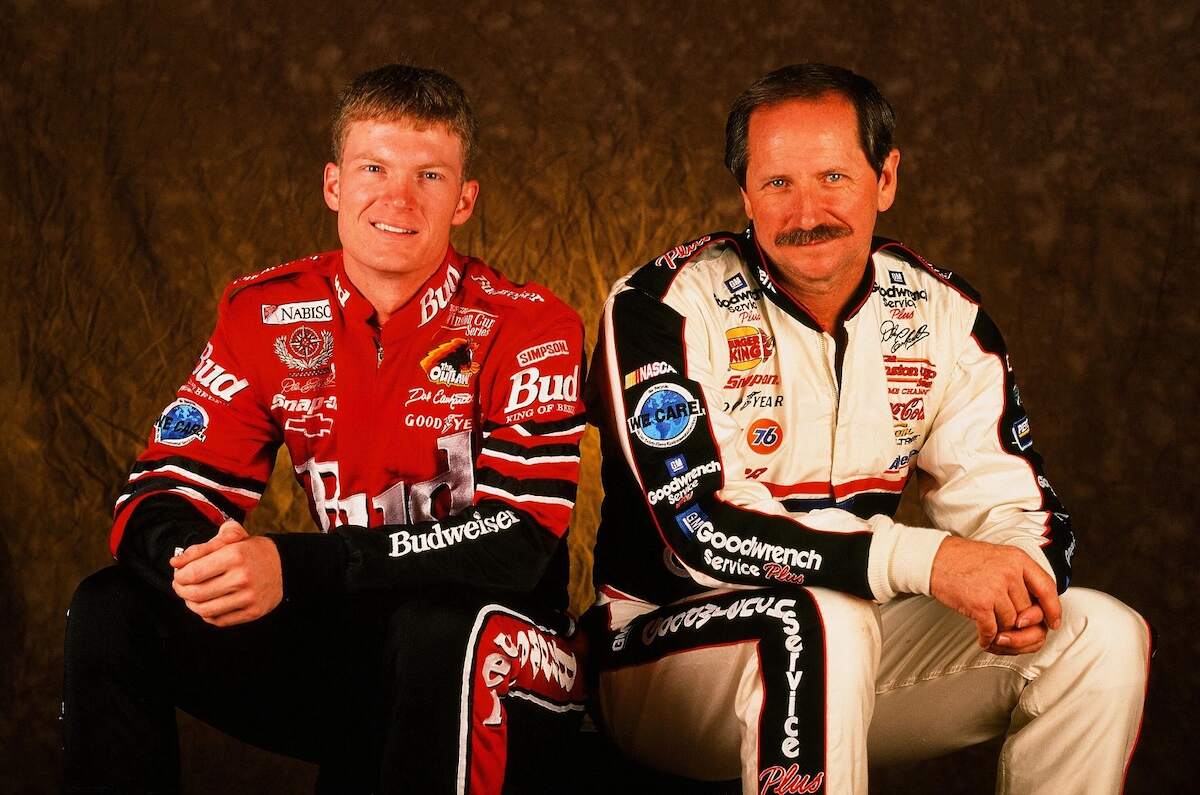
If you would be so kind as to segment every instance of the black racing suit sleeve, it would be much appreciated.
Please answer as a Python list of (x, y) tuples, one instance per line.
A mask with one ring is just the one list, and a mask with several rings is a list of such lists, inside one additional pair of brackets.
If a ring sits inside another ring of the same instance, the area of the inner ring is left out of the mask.
[(217, 527), (185, 499), (169, 494), (158, 493), (151, 496), (142, 502), (129, 518), (117, 551), (117, 559), (119, 563), (156, 588), (166, 593), (172, 593), (170, 569), (166, 563), (177, 551), (211, 539), (216, 533)]
[(579, 473), (579, 444), (586, 426), (579, 388), (584, 376), (582, 324), (574, 312), (550, 314), (550, 322), (532, 323), (489, 356), (494, 368), (487, 373), (491, 387), (480, 410), (481, 424), (476, 455), (470, 459), (470, 432), (459, 435), (473, 483), (463, 507), (440, 519), (370, 528), (342, 525), (326, 535), (300, 534), (271, 535), (279, 548), (285, 574), (285, 593), (295, 599), (336, 584), (336, 590), (412, 589), (431, 585), (458, 585), (501, 591), (531, 592), (537, 589), (553, 560), (562, 559), (564, 575), (557, 588), (565, 597), (565, 538), (575, 500)]
[(607, 415), (600, 418), (605, 432), (615, 436), (641, 494), (629, 496), (642, 501), (666, 547), (682, 562), (694, 580), (703, 586), (800, 584), (830, 588), (873, 599), (866, 574), (872, 537), (871, 524), (844, 511), (828, 510), (800, 516), (791, 514), (760, 483), (741, 477), (746, 470), (745, 429), (723, 411), (721, 374), (715, 373), (701, 307), (682, 313), (638, 289), (628, 288), (611, 298), (602, 327)]

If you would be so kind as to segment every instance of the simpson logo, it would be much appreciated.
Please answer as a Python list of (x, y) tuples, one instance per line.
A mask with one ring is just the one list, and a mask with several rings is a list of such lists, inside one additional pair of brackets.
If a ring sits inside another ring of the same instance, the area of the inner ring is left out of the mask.
[(659, 256), (654, 262), (657, 267), (666, 267), (672, 270), (676, 268), (679, 260), (683, 260), (691, 256), (697, 250), (711, 240), (711, 236), (706, 236), (686, 244), (679, 245)]
[(692, 469), (682, 475), (675, 477), (668, 483), (648, 493), (647, 497), (650, 504), (654, 505), (664, 500), (668, 500), (677, 505), (690, 497), (701, 477), (705, 475), (721, 472), (721, 466), (720, 462), (713, 460)]
[(692, 395), (681, 386), (671, 383), (655, 384), (643, 394), (637, 405), (634, 415), (626, 420), (629, 432), (633, 433), (642, 443), (652, 447), (661, 448), (671, 447), (687, 438), (695, 427), (698, 417), (706, 415), (706, 411)]
[(454, 546), (464, 541), (474, 541), (481, 536), (507, 530), (518, 522), (517, 514), (510, 510), (503, 510), (493, 516), (483, 517), (477, 510), (473, 514), (473, 519), (448, 527), (443, 527), (442, 522), (435, 523), (429, 531), (424, 533), (411, 533), (407, 531), (401, 531), (390, 535), (391, 545), (390, 557), (396, 558)]
[(749, 326), (739, 326), (726, 331), (729, 353), (729, 368), (734, 370), (743, 371), (752, 369), (770, 358), (773, 352), (773, 339), (758, 328)]
[(568, 355), (570, 351), (568, 344), (564, 339), (558, 339), (530, 347), (517, 353), (516, 358), (518, 364), (524, 368), (554, 356)]
[(624, 379), (624, 385), (626, 389), (656, 377), (667, 374), (677, 374), (676, 368), (665, 362), (658, 361), (643, 365), (635, 370), (625, 374)]
[(180, 398), (168, 405), (154, 425), (154, 438), (157, 443), (175, 447), (182, 447), (193, 441), (204, 442), (209, 420), (207, 413), (201, 406), (189, 400)]
[(460, 332), (469, 337), (487, 337), (493, 329), (498, 317), (482, 310), (465, 308), (458, 305), (452, 305), (448, 308), (446, 321), (442, 328), (452, 331)]
[(738, 273), (726, 280), (724, 283), (729, 292), (732, 294), (746, 288), (748, 285), (744, 277), (741, 273)]
[(302, 373), (315, 373), (326, 370), (333, 355), (333, 333), (327, 330), (318, 332), (307, 326), (300, 326), (290, 333), (276, 338), (274, 345), (274, 351), (281, 362), (293, 370)]
[(248, 382), (227, 371), (211, 359), (213, 347), (211, 342), (206, 345), (197, 365), (192, 372), (192, 379), (206, 390), (205, 394), (209, 394), (226, 402), (231, 401), (236, 394), (248, 386)]
[(1022, 417), (1013, 424), (1011, 430), (1013, 440), (1019, 450), (1025, 451), (1032, 446), (1032, 442), (1030, 426), (1028, 417)]
[(675, 516), (675, 520), (681, 531), (689, 538), (693, 538), (702, 525), (709, 522), (708, 516), (697, 506), (693, 506), (685, 511)]
[(466, 339), (459, 337), (442, 344), (433, 349), (420, 361), (420, 365), (432, 383), (456, 387), (466, 387), (470, 385), (471, 377), (480, 370), (480, 365), (472, 360), (475, 343), (470, 343)]
[(747, 441), (751, 449), (758, 454), (764, 455), (772, 453), (780, 446), (783, 436), (782, 426), (778, 422), (768, 419), (760, 419), (753, 422), (749, 427), (747, 433)]
[(682, 454), (670, 458), (666, 462), (666, 468), (669, 475), (677, 475), (686, 470), (688, 467), (686, 459)]
[(331, 308), (328, 299), (283, 304), (279, 305), (261, 304), (262, 322), (267, 325), (282, 325), (300, 322), (327, 322), (332, 320)]

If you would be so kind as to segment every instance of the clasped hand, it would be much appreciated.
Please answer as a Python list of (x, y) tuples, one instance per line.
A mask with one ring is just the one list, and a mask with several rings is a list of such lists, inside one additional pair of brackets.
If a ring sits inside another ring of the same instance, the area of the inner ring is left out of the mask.
[(1015, 547), (976, 541), (950, 536), (942, 542), (935, 557), (930, 580), (931, 595), (939, 601), (975, 622), (978, 630), (980, 646), (996, 654), (1015, 655), (1035, 652), (1043, 646), (1049, 629), (1057, 629), (1061, 622), (1061, 604), (1052, 578), (1023, 551)]
[(172, 587), (188, 608), (210, 624), (223, 627), (249, 622), (266, 615), (283, 600), (281, 564), (277, 548), (269, 538), (252, 536), (236, 521), (230, 520), (222, 524), (216, 536), (207, 542), (191, 546), (168, 561), (174, 570)]

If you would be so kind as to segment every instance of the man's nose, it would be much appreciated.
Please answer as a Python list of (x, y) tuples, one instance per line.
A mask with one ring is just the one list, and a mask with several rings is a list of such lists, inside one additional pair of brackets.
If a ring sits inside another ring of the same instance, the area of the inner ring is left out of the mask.
[(822, 222), (821, 206), (817, 191), (813, 188), (801, 185), (793, 191), (788, 224), (790, 228), (800, 227), (806, 229), (811, 229)]
[(410, 181), (405, 179), (395, 179), (389, 181), (384, 190), (383, 200), (386, 204), (400, 208), (412, 207), (414, 200), (414, 187)]

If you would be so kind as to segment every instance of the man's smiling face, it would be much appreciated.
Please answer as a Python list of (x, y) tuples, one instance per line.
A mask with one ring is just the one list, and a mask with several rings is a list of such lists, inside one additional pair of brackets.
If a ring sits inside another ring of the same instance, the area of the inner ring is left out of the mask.
[(478, 182), (464, 179), (462, 145), (459, 137), (442, 124), (423, 124), (410, 119), (355, 121), (349, 127), (342, 150), (341, 162), (326, 164), (324, 179), (324, 195), (327, 205), (338, 214), (338, 232), (344, 251), (345, 264), (352, 281), (358, 276), (371, 279), (411, 276), (423, 280), (439, 266), (447, 251), (451, 228), (469, 220), (478, 194)]

